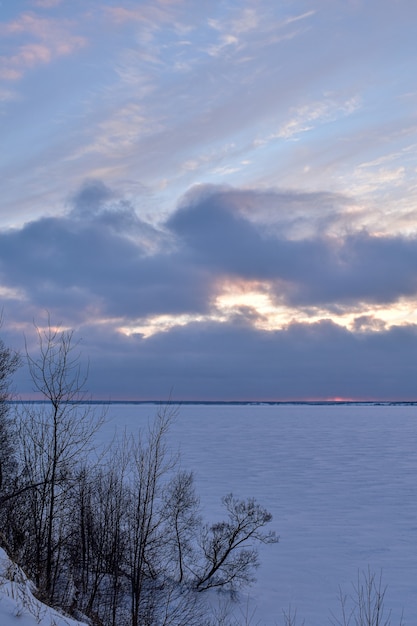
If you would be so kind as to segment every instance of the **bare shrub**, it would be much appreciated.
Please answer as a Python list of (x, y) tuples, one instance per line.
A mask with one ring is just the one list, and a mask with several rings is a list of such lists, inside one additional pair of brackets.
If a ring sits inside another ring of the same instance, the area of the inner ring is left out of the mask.
[[(344, 593), (341, 589), (339, 590), (340, 616), (338, 617), (332, 614), (331, 623), (335, 626), (391, 626), (391, 610), (387, 610), (385, 606), (385, 598), (387, 587), (382, 582), (382, 571), (377, 575), (369, 569), (358, 574), (356, 583), (352, 585), (353, 589), (351, 594)], [(403, 616), (400, 616), (399, 626), (404, 625)]]

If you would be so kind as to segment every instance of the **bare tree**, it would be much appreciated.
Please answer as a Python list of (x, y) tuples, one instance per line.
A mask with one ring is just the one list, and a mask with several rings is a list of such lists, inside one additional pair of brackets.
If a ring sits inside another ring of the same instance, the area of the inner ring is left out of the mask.
[(75, 613), (79, 610), (104, 626), (199, 626), (210, 623), (204, 615), (205, 602), (197, 592), (223, 587), (232, 591), (251, 581), (258, 559), (256, 544), (277, 542), (276, 534), (264, 531), (272, 516), (252, 499), (239, 500), (230, 495), (222, 499), (228, 514), (227, 521), (203, 526), (191, 473), (180, 469), (178, 455), (173, 455), (166, 445), (166, 434), (177, 411), (170, 405), (159, 411), (147, 430), (127, 437), (102, 459), (92, 461), (94, 448), (93, 438), (102, 420), (87, 401), (85, 389), (87, 371), (82, 368), (78, 345), (72, 332), (53, 328), (50, 323), (45, 330), (37, 328), (39, 350), (35, 356), (27, 351), (27, 361), (34, 388), (41, 395), (41, 402), (23, 404), (16, 416), (18, 449), (16, 457), (19, 469), (11, 493), (0, 493), (0, 504), (13, 503), (13, 517), (8, 520), (8, 534), (12, 539), (14, 550), (43, 595), (49, 602), (58, 603)]
[(147, 429), (134, 435), (126, 436), (104, 457), (102, 467), (87, 468), (78, 481), (75, 516), (71, 550), (73, 579), (78, 592), (77, 606), (89, 616), (95, 615), (107, 626), (125, 624), (147, 626), (203, 626), (205, 606), (186, 579), (185, 572), (200, 521), (197, 511), (198, 500), (195, 496), (191, 473), (177, 470), (178, 456), (170, 453), (166, 446), (165, 437), (175, 412), (170, 406), (159, 412)]
[(0, 338), (0, 527), (5, 530), (0, 532), (0, 542), (8, 546), (8, 528), (13, 519), (13, 512), (8, 504), (14, 491), (17, 472), (16, 454), (13, 427), (9, 414), (10, 405), (8, 403), (10, 396), (10, 388), (12, 377), (20, 365), (20, 359), (19, 355), (6, 346)]
[(117, 626), (123, 622), (119, 605), (126, 605), (125, 599), (127, 595), (123, 566), (126, 561), (126, 550), (127, 546), (125, 516), (129, 505), (125, 483), (126, 461), (117, 448), (113, 454), (106, 456), (105, 467), (85, 467), (80, 473), (75, 492), (75, 514), (72, 519), (73, 529), (71, 536), (70, 547), (71, 568), (77, 600), (73, 603), (89, 616), (96, 614), (107, 626)]
[(239, 501), (231, 495), (223, 499), (229, 521), (203, 527), (191, 472), (179, 470), (177, 455), (172, 455), (166, 445), (166, 434), (176, 412), (170, 405), (159, 412), (147, 432), (125, 438), (120, 446), (101, 463), (91, 463), (94, 435), (102, 421), (86, 402), (87, 370), (82, 368), (80, 356), (73, 332), (53, 328), (50, 321), (45, 329), (37, 328), (38, 352), (34, 355), (26, 349), (27, 363), (35, 391), (40, 394), (41, 402), (23, 404), (15, 416), (16, 449), (15, 460), (10, 424), (7, 420), (8, 383), (20, 359), (0, 342), (0, 513), (15, 553), (48, 601), (61, 603), (74, 612), (80, 610), (107, 626), (200, 626), (210, 622), (204, 615), (205, 604), (197, 592), (217, 586), (233, 590), (251, 580), (251, 573), (257, 562), (256, 542), (270, 543), (277, 540), (274, 534), (262, 530), (272, 517), (253, 500)]
[[(10, 398), (10, 388), (11, 380), (13, 375), (20, 365), (21, 361), (19, 355), (6, 346), (0, 338), (0, 494), (4, 489), (7, 493), (7, 488), (10, 481), (10, 475), (15, 465), (14, 460), (14, 453), (13, 436), (11, 430), (11, 425), (9, 419), (9, 408), (8, 401)], [(0, 327), (1, 325), (1, 316), (0, 318)]]
[[(391, 610), (387, 610), (385, 606), (385, 598), (387, 587), (382, 584), (382, 570), (378, 577), (368, 566), (368, 570), (358, 574), (357, 581), (353, 586), (352, 594), (348, 595), (339, 590), (339, 597), (341, 613), (340, 618), (332, 614), (331, 623), (335, 626), (391, 626)], [(403, 626), (403, 615), (400, 616), (399, 626)]]
[(195, 536), (201, 524), (201, 516), (199, 512), (199, 500), (195, 491), (192, 472), (186, 471), (180, 471), (175, 474), (166, 487), (163, 494), (163, 510), (166, 521), (166, 534), (165, 538), (172, 565), (172, 575), (179, 584), (183, 583), (189, 575), (192, 565), (195, 560)]
[(84, 403), (86, 399), (85, 385), (87, 373), (82, 370), (77, 344), (74, 340), (73, 332), (52, 328), (50, 322), (45, 331), (37, 328), (39, 351), (35, 357), (27, 352), (27, 360), (35, 391), (40, 392), (43, 404), (25, 404), (20, 416), (19, 427), (21, 458), (26, 496), (18, 505), (26, 508), (30, 534), (33, 541), (25, 558), (31, 563), (37, 584), (49, 600), (53, 600), (66, 542), (72, 502), (72, 496), (79, 464), (91, 449), (92, 439), (102, 420)]
[(258, 558), (257, 543), (276, 543), (279, 539), (273, 531), (264, 532), (263, 528), (271, 521), (272, 515), (252, 498), (245, 500), (240, 500), (229, 494), (223, 498), (223, 503), (228, 513), (228, 520), (203, 527), (200, 540), (203, 557), (199, 570), (195, 572), (195, 589), (200, 592), (215, 587), (229, 588), (232, 592), (253, 581), (253, 571), (258, 565)]
[(158, 505), (162, 495), (163, 481), (174, 468), (176, 459), (169, 454), (165, 442), (166, 434), (173, 416), (168, 408), (158, 413), (153, 424), (149, 427), (146, 438), (130, 438), (127, 442), (130, 465), (128, 470), (129, 482), (128, 488), (130, 504), (127, 523), (129, 539), (129, 546), (127, 558), (127, 575), (130, 587), (131, 611), (131, 626), (151, 624), (156, 607), (156, 592), (161, 582), (160, 573), (163, 569), (164, 556), (161, 548), (164, 544), (164, 518)]
[[(293, 610), (291, 606), (291, 604), (288, 609), (288, 612), (284, 610), (283, 609), (284, 625), (287, 626), (297, 626), (297, 609)], [(300, 624), (304, 626), (305, 622), (304, 619)]]

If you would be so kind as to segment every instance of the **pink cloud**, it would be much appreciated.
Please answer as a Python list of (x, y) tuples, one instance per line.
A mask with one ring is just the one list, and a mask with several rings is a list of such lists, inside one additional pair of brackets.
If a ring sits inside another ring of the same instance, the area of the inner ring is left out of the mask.
[(41, 18), (28, 13), (21, 15), (18, 19), (0, 26), (0, 34), (12, 38), (19, 37), (28, 38), (34, 41), (17, 45), (11, 54), (0, 57), (0, 77), (4, 80), (18, 80), (30, 69), (39, 65), (50, 63), (55, 58), (71, 54), (85, 45), (86, 41), (83, 37), (71, 34), (69, 21), (60, 21)]
[(114, 21), (117, 23), (122, 23), (132, 21), (139, 21), (144, 19), (143, 11), (139, 9), (135, 10), (131, 10), (121, 7), (110, 7), (106, 9), (107, 15)]
[(52, 8), (56, 6), (59, 6), (62, 2), (62, 0), (34, 0), (33, 4), (37, 7), (42, 8)]
[(103, 9), (107, 15), (114, 22), (118, 24), (123, 24), (127, 22), (143, 22), (164, 23), (170, 21), (173, 17), (173, 11), (174, 7), (182, 4), (184, 0), (159, 0), (156, 2), (145, 3), (140, 7), (131, 9), (115, 6)]
[(17, 80), (21, 77), (22, 73), (16, 69), (12, 68), (13, 67), (8, 67), (3, 58), (0, 58), (0, 79), (3, 80)]

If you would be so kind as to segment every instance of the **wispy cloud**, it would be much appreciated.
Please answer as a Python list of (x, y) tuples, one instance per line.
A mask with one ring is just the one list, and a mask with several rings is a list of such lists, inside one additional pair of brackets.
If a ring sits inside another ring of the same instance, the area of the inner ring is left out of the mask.
[(239, 44), (239, 39), (235, 35), (231, 34), (225, 34), (220, 37), (220, 42), (214, 45), (209, 46), (207, 49), (208, 54), (212, 56), (216, 57), (223, 53), (225, 49), (231, 46), (235, 46)]
[(12, 102), (15, 101), (19, 100), (19, 95), (16, 91), (9, 89), (0, 88), (0, 103)]
[(19, 48), (16, 54), (8, 58), (0, 57), (0, 78), (7, 80), (16, 80), (22, 77), (25, 71), (40, 64), (45, 64), (50, 62), (52, 57), (52, 49), (46, 45), (38, 44), (29, 44)]
[(288, 17), (284, 20), (284, 24), (286, 25), (298, 22), (312, 17), (316, 14), (316, 10), (311, 10), (297, 15)]
[(56, 7), (62, 4), (64, 0), (32, 0), (32, 4), (36, 7), (47, 9)]
[(103, 7), (104, 14), (114, 23), (121, 25), (128, 23), (133, 24), (137, 23), (141, 24), (145, 24), (149, 27), (156, 29), (162, 24), (169, 22), (175, 14), (175, 6), (179, 3), (173, 2), (149, 2), (149, 0), (142, 3), (140, 7), (133, 8), (129, 8), (118, 6)]
[(208, 47), (207, 51), (209, 55), (216, 57), (232, 49), (236, 53), (242, 55), (244, 51), (271, 45), (293, 38), (302, 31), (288, 28), (294, 24), (308, 19), (314, 15), (316, 11), (311, 11), (298, 15), (283, 18), (271, 17), (268, 12), (264, 13), (261, 9), (255, 9), (250, 6), (237, 11), (231, 11), (231, 15), (225, 18), (219, 19), (209, 18), (208, 23), (209, 27), (219, 33), (217, 42)]
[(210, 28), (219, 33), (219, 38), (217, 43), (210, 46), (207, 49), (208, 54), (215, 57), (223, 53), (225, 49), (231, 46), (237, 47), (241, 49), (243, 44), (242, 37), (254, 30), (260, 25), (260, 17), (258, 12), (252, 8), (245, 8), (236, 16), (232, 16), (230, 20), (223, 20), (211, 18), (207, 21)]
[(132, 150), (137, 143), (139, 139), (156, 130), (154, 126), (139, 104), (131, 103), (118, 109), (107, 118), (98, 124), (96, 131), (96, 137), (95, 141), (84, 149), (84, 153), (89, 152), (97, 152), (109, 156), (127, 156), (127, 153)]
[(319, 125), (333, 122), (341, 117), (349, 116), (360, 108), (362, 99), (358, 96), (353, 96), (341, 101), (333, 96), (325, 96), (322, 100), (300, 106), (290, 112), (290, 118), (281, 126), (277, 132), (264, 139), (256, 139), (256, 145), (261, 145), (275, 139), (297, 139), (301, 134), (312, 130)]
[[(14, 53), (0, 57), (0, 77), (4, 80), (18, 80), (29, 70), (39, 65), (48, 64), (57, 57), (69, 55), (78, 50), (86, 44), (86, 38), (71, 33), (71, 24), (65, 20), (61, 21), (42, 18), (30, 13), (21, 14), (16, 20), (0, 25), (0, 33), (5, 37), (10, 37), (14, 43)], [(22, 37), (34, 39), (29, 43), (18, 43)]]
[(127, 22), (141, 22), (147, 20), (147, 10), (141, 7), (136, 9), (130, 9), (123, 7), (111, 6), (113, 7), (104, 7), (105, 13), (111, 21), (113, 21), (117, 24), (123, 24)]

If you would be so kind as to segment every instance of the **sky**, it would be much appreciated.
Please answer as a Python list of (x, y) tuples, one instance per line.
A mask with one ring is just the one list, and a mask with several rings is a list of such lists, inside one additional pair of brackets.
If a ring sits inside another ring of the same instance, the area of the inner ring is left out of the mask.
[[(49, 316), (54, 325), (75, 330), (83, 358), (89, 362), (89, 389), (93, 398), (105, 399), (260, 400), (417, 400), (417, 114), (416, 41), (417, 3), (412, 0), (88, 0), (1, 0), (0, 5), (0, 295), (3, 320), (0, 337), (14, 349), (36, 351), (35, 324), (42, 328)], [(26, 395), (33, 388), (23, 368), (16, 377), (16, 391)]]

